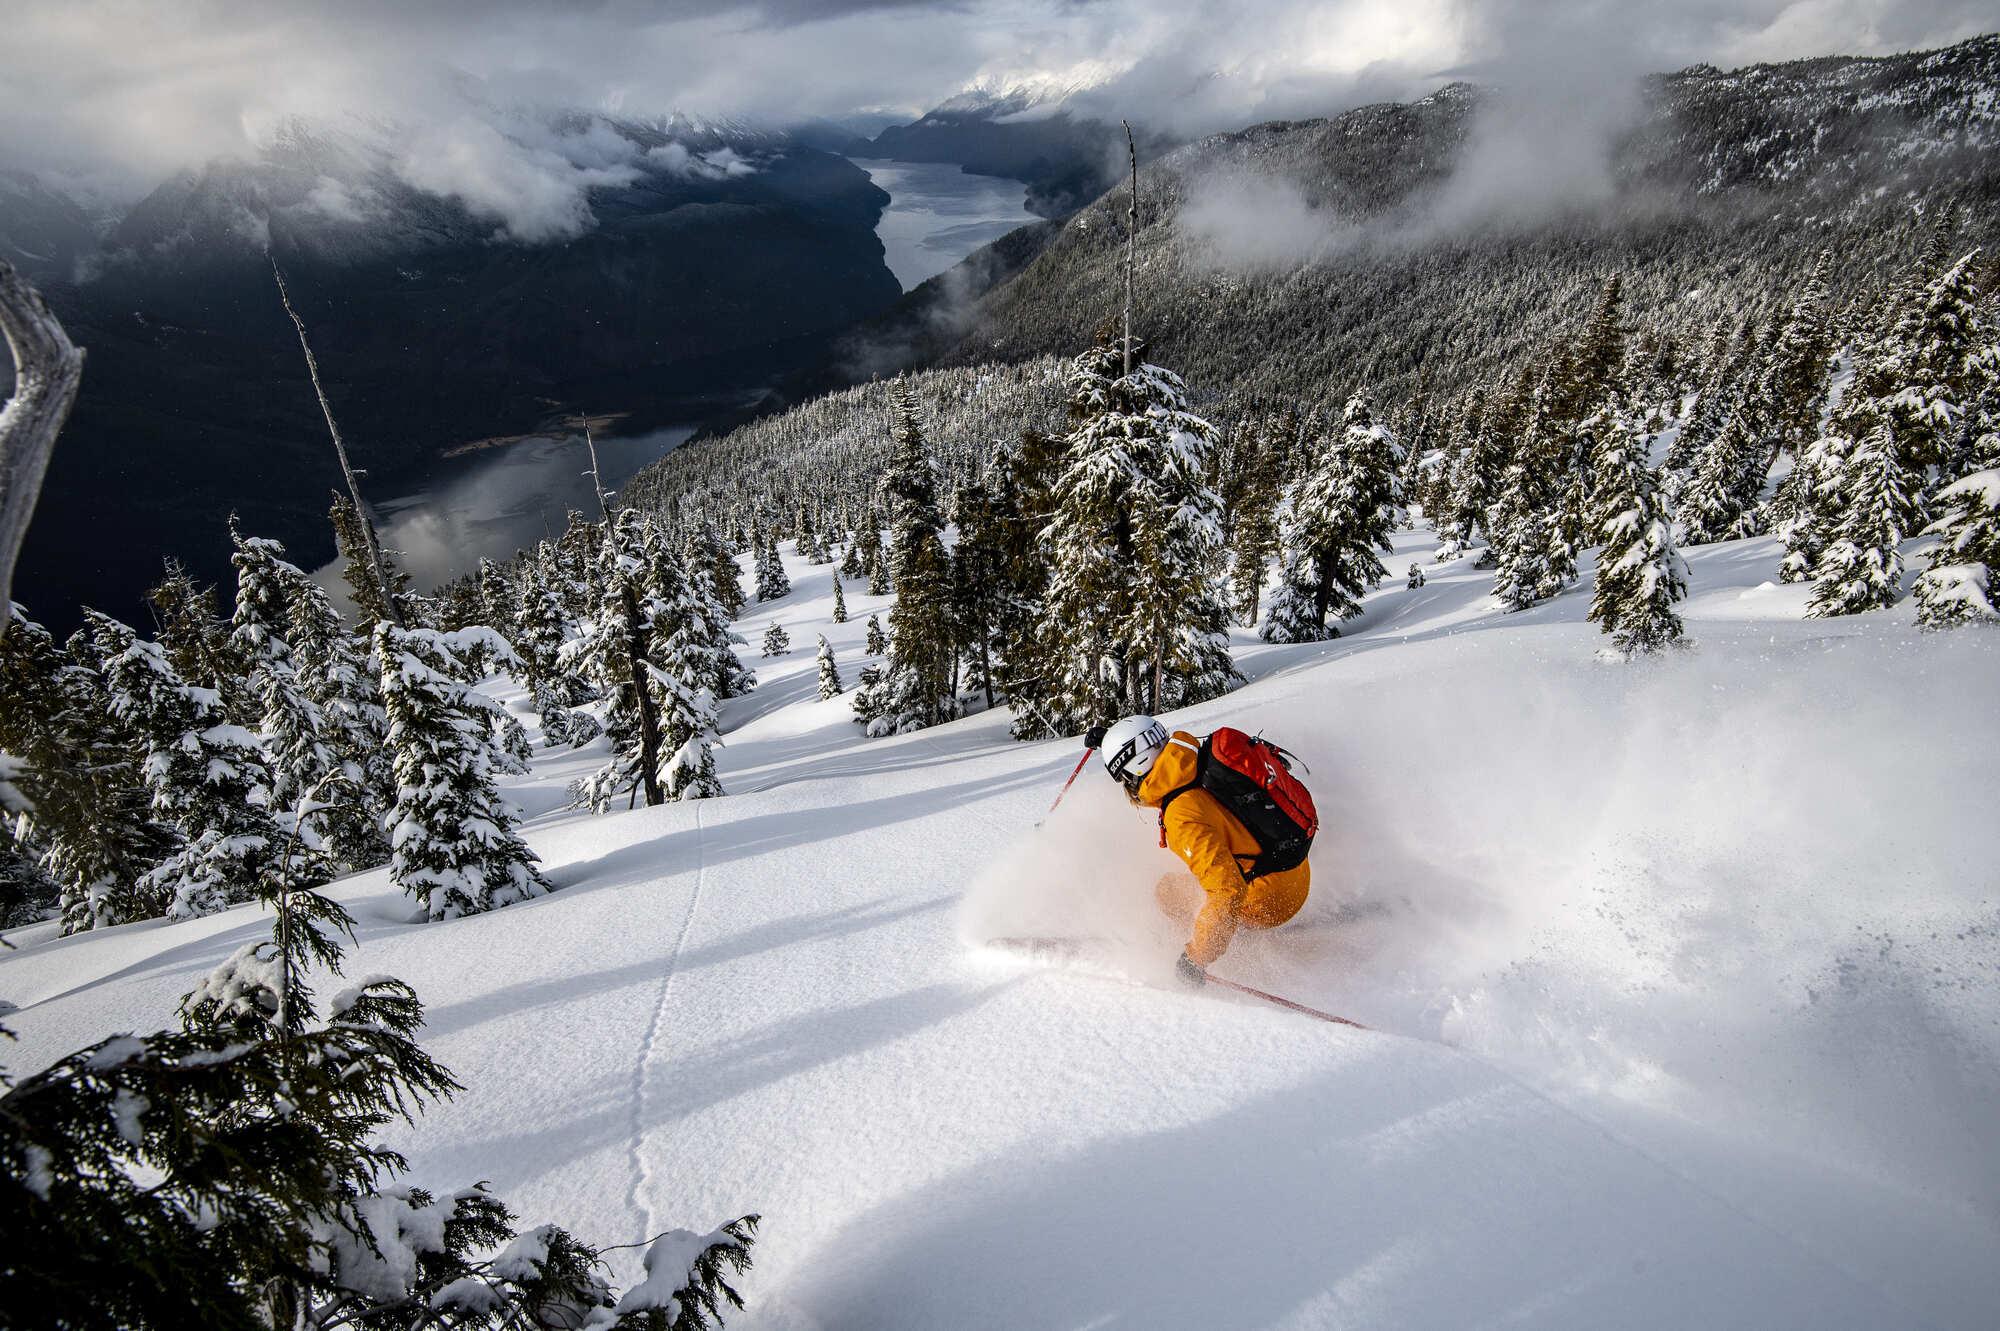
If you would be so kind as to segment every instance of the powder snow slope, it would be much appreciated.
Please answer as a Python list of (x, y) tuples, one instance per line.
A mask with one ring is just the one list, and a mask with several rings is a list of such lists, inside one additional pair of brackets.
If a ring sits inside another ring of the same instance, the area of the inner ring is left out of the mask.
[[(1903, 610), (1842, 621), (1801, 621), (1802, 589), (1764, 585), (1778, 551), (1753, 540), (1692, 551), (1691, 652), (1635, 665), (1602, 663), (1583, 590), (1521, 615), (1499, 616), (1468, 561), (1377, 592), (1342, 640), (1307, 648), (1238, 643), (1251, 686), (1173, 721), (1266, 730), (1306, 757), (1323, 817), (1313, 901), (1284, 931), (1241, 938), (1216, 971), (1370, 1022), (1376, 1033), (1333, 1028), (1241, 1000), (1173, 988), (1174, 935), (1149, 902), (1163, 859), (1151, 827), (1091, 771), (1038, 831), (1076, 744), (1012, 744), (999, 713), (892, 740), (863, 741), (842, 700), (816, 701), (812, 643), (826, 632), (852, 685), (871, 599), (848, 587), (849, 623), (832, 626), (829, 569), (791, 561), (792, 595), (744, 615), (749, 642), (775, 617), (795, 644), (725, 716), (724, 799), (591, 818), (558, 807), (592, 754), (548, 758), (514, 790), (557, 893), (483, 917), (424, 925), (378, 871), (336, 887), (362, 923), (349, 973), (401, 975), (429, 1004), (428, 1045), (468, 1087), (397, 1140), (425, 1186), (488, 1179), (529, 1221), (554, 1220), (601, 1244), (763, 1212), (742, 1328), (1989, 1327), (2000, 1288), (2000, 916), (1987, 805), (2000, 777), (2000, 640), (1979, 632), (1920, 638)], [(0, 959), (0, 994), (18, 1003), (16, 1074), (115, 1030), (166, 1025), (179, 994), (267, 921), (248, 910), (56, 940), (41, 926)], [(1094, 960), (1051, 967), (979, 943), (1031, 930), (1104, 939)], [(1393, 568), (1429, 546), (1408, 532)]]

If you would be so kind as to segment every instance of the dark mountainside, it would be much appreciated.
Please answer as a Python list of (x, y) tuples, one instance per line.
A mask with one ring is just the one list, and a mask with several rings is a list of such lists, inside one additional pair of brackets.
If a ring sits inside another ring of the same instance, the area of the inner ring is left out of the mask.
[[(823, 360), (828, 336), (892, 304), (900, 293), (872, 230), (888, 197), (849, 162), (784, 138), (677, 130), (672, 141), (694, 152), (730, 146), (754, 171), (651, 169), (631, 184), (591, 191), (595, 225), (573, 238), (530, 244), (496, 236), (497, 224), (403, 183), (342, 147), (299, 135), (257, 164), (219, 164), (169, 180), (127, 213), (98, 245), (79, 209), (21, 176), (0, 177), (0, 250), (24, 261), (88, 356), (84, 387), (54, 460), (24, 557), (17, 595), (52, 625), (68, 625), (84, 601), (128, 617), (173, 552), (206, 581), (228, 574), (226, 516), (238, 511), (247, 529), (279, 538), (308, 566), (332, 555), (325, 508), (339, 475), (293, 330), (279, 303), (261, 244), (265, 229), (309, 328), (343, 433), (376, 498), (420, 485), (446, 451), (535, 431), (570, 412), (625, 413), (624, 430), (702, 419), (730, 408), (785, 372)], [(618, 125), (644, 148), (669, 142), (656, 129)], [(328, 180), (365, 206), (326, 205)]]
[[(1482, 92), (1456, 85), (1415, 104), (1368, 106), (1329, 120), (1272, 123), (1195, 142), (1142, 169), (1137, 302), (1152, 358), (1185, 372), (1195, 390), (1243, 401), (1282, 396), (1335, 404), (1364, 383), (1390, 401), (1427, 379), (1444, 392), (1517, 361), (1559, 327), (1580, 321), (1606, 274), (1624, 272), (1631, 321), (1657, 335), (1694, 335), (1725, 313), (1735, 318), (1786, 292), (1824, 245), (1840, 256), (1835, 298), (1849, 296), (1922, 247), (1916, 235), (1942, 220), (1966, 248), (1994, 240), (2000, 185), (2000, 37), (1982, 37), (1942, 51), (1877, 59), (1825, 58), (1723, 73), (1707, 66), (1649, 80), (1637, 121), (1610, 146), (1607, 196), (1524, 216), (1455, 195), (1461, 167), (1477, 151)], [(941, 362), (966, 363), (1075, 352), (1119, 305), (1126, 191), (1118, 188), (1072, 218), (1039, 258), (983, 299)], [(1277, 184), (1295, 200), (1309, 234), (1277, 236), (1268, 197), (1243, 190), (1244, 180)]]

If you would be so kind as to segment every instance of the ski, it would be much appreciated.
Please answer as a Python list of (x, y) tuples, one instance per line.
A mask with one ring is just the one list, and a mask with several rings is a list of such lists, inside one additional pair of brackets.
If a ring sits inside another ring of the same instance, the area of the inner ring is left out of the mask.
[[(1020, 935), (987, 940), (985, 946), (1001, 948), (1012, 951), (1066, 958), (1086, 956), (1092, 944), (1103, 941), (1086, 937), (1042, 936)], [(1207, 983), (1320, 1021), (1365, 1031), (1373, 1030), (1362, 1023), (1300, 1003), (1277, 994), (1210, 973), (1205, 974)]]

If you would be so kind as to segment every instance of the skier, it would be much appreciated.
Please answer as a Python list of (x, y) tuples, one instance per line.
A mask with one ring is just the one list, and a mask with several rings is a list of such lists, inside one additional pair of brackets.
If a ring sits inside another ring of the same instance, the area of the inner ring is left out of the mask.
[(1100, 751), (1106, 768), (1134, 805), (1160, 809), (1161, 844), (1177, 853), (1191, 872), (1165, 875), (1155, 889), (1160, 906), (1171, 918), (1192, 926), (1192, 937), (1176, 963), (1179, 976), (1193, 984), (1206, 983), (1206, 969), (1224, 954), (1238, 927), (1271, 929), (1292, 919), (1307, 900), (1311, 871), (1305, 857), (1318, 823), (1309, 795), (1293, 776), (1284, 751), (1263, 740), (1222, 728), (1203, 741), (1184, 731), (1170, 732), (1151, 716), (1138, 715), (1092, 731), (1085, 742)]

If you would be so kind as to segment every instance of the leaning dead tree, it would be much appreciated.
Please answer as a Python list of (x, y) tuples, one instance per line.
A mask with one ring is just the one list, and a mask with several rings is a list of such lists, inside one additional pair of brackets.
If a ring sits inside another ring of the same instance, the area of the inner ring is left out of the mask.
[(400, 600), (393, 592), (370, 511), (363, 501), (356, 472), (352, 467), (334, 415), (322, 384), (316, 359), (302, 319), (291, 302), (284, 278), (274, 255), (268, 254), (283, 307), (297, 330), (311, 380), (323, 412), (349, 493), (384, 610), (399, 628), (406, 628)]
[(636, 588), (623, 566), (623, 553), (610, 504), (610, 492), (603, 485), (590, 417), (585, 413), (578, 418), (588, 449), (591, 479), (606, 529), (606, 536), (617, 562), (612, 574), (618, 579), (630, 677), (639, 719), (641, 744), (640, 784), (648, 807), (660, 806), (666, 800), (658, 775), (660, 728), (656, 709), (648, 684), (649, 668), (646, 658), (646, 643)]
[(1138, 181), (1136, 146), (1129, 121), (1121, 121), (1127, 137), (1130, 160), (1130, 194), (1128, 202), (1128, 231), (1124, 278), (1122, 374), (1128, 378), (1132, 370), (1132, 323), (1134, 272), (1136, 257), (1136, 235), (1138, 223), (1137, 197)]
[(0, 412), (0, 632), (4, 634), (11, 612), (11, 577), (40, 492), (50, 454), (79, 388), (84, 353), (73, 344), (38, 292), (5, 261), (0, 259), (0, 331), (4, 331), (14, 362), (14, 392)]

